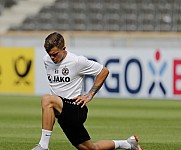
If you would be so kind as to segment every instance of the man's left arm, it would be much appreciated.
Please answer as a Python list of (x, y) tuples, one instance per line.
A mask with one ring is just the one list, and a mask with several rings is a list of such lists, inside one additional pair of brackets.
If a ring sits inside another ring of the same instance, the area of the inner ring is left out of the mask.
[(105, 67), (103, 67), (103, 69), (101, 71), (96, 77), (93, 85), (89, 92), (85, 95), (84, 96), (80, 96), (76, 97), (76, 101), (75, 102), (79, 105), (81, 103), (83, 103), (81, 107), (83, 107), (87, 103), (92, 100), (94, 96), (99, 90), (102, 86), (107, 77), (109, 73), (108, 69)]

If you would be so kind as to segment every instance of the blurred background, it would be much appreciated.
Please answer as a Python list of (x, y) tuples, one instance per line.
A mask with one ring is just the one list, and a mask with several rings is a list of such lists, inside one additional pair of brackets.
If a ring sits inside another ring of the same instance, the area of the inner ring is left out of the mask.
[[(133, 98), (146, 98), (179, 99), (181, 95), (181, 46), (180, 42), (181, 20), (181, 0), (38, 0), (0, 0), (0, 7), (0, 94), (7, 94), (40, 95), (49, 92), (43, 61), (43, 57), (45, 53), (43, 46), (45, 37), (52, 32), (58, 31), (65, 37), (67, 50), (82, 55), (99, 62), (106, 66), (110, 71), (110, 75), (97, 96), (100, 97)], [(84, 89), (86, 92), (94, 80), (90, 77), (86, 77)]]
[(1, 0), (1, 30), (18, 31), (47, 31), (51, 30), (72, 31), (117, 31), (115, 32), (125, 31), (129, 32), (133, 31), (138, 32), (138, 31), (145, 32), (177, 32), (181, 31), (180, 4), (180, 0), (110, 0), (66, 0), (68, 1), (60, 0), (46, 0), (42, 1), (28, 0)]
[[(43, 58), (46, 53), (43, 46), (45, 38), (51, 33), (56, 31), (61, 33), (64, 36), (67, 50), (78, 55), (83, 55), (91, 59), (99, 62), (108, 68), (110, 72), (108, 77), (100, 90), (97, 94), (97, 98), (89, 104), (89, 116), (86, 125), (91, 134), (92, 139), (96, 140), (105, 139), (117, 139), (121, 138), (125, 139), (129, 136), (133, 134), (138, 136), (144, 149), (151, 150), (179, 150), (181, 146), (180, 130), (181, 132), (181, 104), (179, 100), (181, 99), (181, 0), (0, 0), (0, 134), (0, 150), (10, 150), (29, 149), (33, 148), (38, 141), (41, 133), (41, 95), (49, 92), (49, 88), (43, 61)], [(51, 138), (50, 149), (54, 150), (61, 149), (69, 150), (73, 148), (56, 123), (53, 136)], [(84, 92), (87, 92), (93, 83), (93, 77), (86, 76), (84, 86)]]

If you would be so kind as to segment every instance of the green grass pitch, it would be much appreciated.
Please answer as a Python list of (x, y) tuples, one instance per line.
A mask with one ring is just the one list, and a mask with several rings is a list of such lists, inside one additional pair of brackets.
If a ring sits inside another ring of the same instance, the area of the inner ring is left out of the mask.
[[(93, 141), (103, 139), (125, 139), (134, 133), (139, 137), (140, 143), (145, 150), (177, 150), (181, 149), (181, 101), (177, 100), (136, 100), (110, 99), (95, 99), (88, 104), (89, 110), (88, 118), (85, 125), (91, 136)], [(29, 150), (35, 146), (39, 141), (41, 134), (41, 97), (35, 96), (0, 96), (0, 150)], [(57, 122), (56, 121), (53, 133), (51, 138), (50, 147), (51, 150), (73, 150), (75, 149), (69, 142), (63, 133)]]

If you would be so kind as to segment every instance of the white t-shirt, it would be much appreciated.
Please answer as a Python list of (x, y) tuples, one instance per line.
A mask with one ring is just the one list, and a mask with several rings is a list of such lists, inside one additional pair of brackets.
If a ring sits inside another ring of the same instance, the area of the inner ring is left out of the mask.
[(70, 99), (83, 94), (83, 84), (84, 76), (87, 75), (97, 76), (101, 71), (103, 67), (102, 65), (94, 61), (89, 60), (85, 57), (81, 56), (78, 56), (68, 51), (66, 56), (60, 63), (56, 64), (52, 61), (48, 54), (44, 56), (44, 62), (48, 79), (50, 87), (51, 94), (59, 96)]

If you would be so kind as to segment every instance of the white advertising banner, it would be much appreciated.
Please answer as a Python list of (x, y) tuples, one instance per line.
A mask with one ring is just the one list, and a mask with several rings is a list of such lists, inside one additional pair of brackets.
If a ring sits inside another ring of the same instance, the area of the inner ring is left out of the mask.
[[(96, 96), (101, 97), (130, 98), (149, 98), (172, 99), (181, 99), (181, 61), (180, 38), (180, 34), (174, 34), (174, 36), (169, 34), (159, 35), (140, 34), (136, 35), (131, 34), (106, 34), (102, 35), (88, 34), (89, 35), (80, 34), (82, 35), (69, 33), (66, 36), (66, 44), (67, 50), (79, 55), (83, 55), (89, 58), (99, 62), (108, 68), (110, 72), (108, 77), (104, 84)], [(35, 58), (31, 59), (34, 66), (31, 76), (32, 86), (31, 93), (37, 95), (42, 95), (49, 92), (48, 79), (47, 79), (43, 62), (43, 57), (46, 53), (43, 47), (44, 39), (48, 34), (36, 35), (29, 35), (29, 32), (27, 36), (20, 35), (4, 36), (0, 37), (1, 47), (13, 47), (17, 49), (20, 47), (27, 48), (33, 48), (33, 55)], [(2, 81), (6, 78), (4, 70), (4, 62), (9, 60), (5, 59), (0, 65), (0, 84), (6, 84)], [(93, 83), (92, 77), (86, 77), (85, 82), (84, 89), (86, 93), (91, 87)], [(6, 93), (11, 93), (13, 92), (7, 89)], [(26, 56), (29, 61), (31, 55)], [(27, 94), (22, 89), (21, 93)], [(3, 93), (4, 88), (1, 92)]]
[[(177, 99), (181, 97), (181, 50), (166, 49), (158, 48), (160, 49), (146, 48), (141, 48), (137, 49), (133, 48), (119, 49), (118, 48), (114, 49), (99, 49), (87, 48), (85, 49), (74, 49), (74, 53), (81, 54), (89, 58), (99, 62), (104, 65), (108, 68), (110, 72), (108, 77), (105, 83), (97, 95), (97, 96), (102, 97), (108, 97), (137, 98), (175, 98)], [(88, 91), (93, 83), (92, 77), (86, 77), (85, 84), (84, 88), (85, 92)]]

